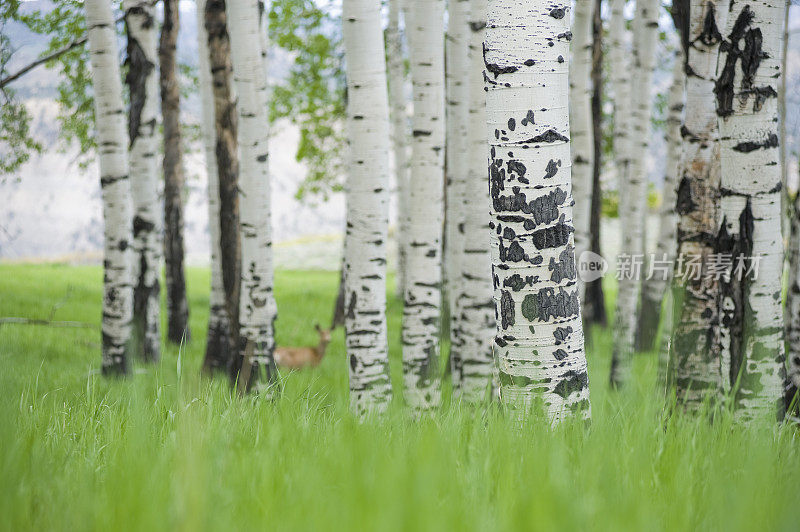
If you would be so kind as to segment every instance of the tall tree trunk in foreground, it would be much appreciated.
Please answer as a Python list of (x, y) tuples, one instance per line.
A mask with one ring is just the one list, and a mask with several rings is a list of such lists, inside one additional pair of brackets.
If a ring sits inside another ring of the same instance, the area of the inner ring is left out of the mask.
[(209, 317), (206, 350), (203, 367), (206, 372), (226, 370), (231, 353), (230, 325), (226, 305), (225, 292), (223, 284), (221, 251), (220, 246), (220, 212), (219, 177), (215, 150), (216, 146), (214, 99), (208, 51), (208, 37), (204, 26), (206, 0), (197, 0), (198, 36), (198, 74), (200, 89), (202, 112), (202, 134), (205, 150), (205, 164), (207, 173), (211, 279), (209, 301)]
[[(782, 177), (780, 153), (777, 92), (781, 69), (784, 5), (780, 3), (739, 2), (732, 5), (724, 31), (715, 86), (716, 108), (719, 119), (721, 163), (721, 224), (718, 239), (719, 253), (732, 255), (734, 259), (721, 283), (720, 312), (722, 385), (733, 392), (737, 418), (751, 419), (768, 414), (783, 416), (784, 352), (781, 298), (783, 263), (783, 249), (781, 233), (781, 199)], [(741, 256), (752, 270), (743, 272), (738, 269)]]
[(466, 213), (463, 208), (465, 199), (464, 185), (467, 179), (468, 118), (469, 80), (470, 75), (468, 42), (469, 38), (468, 24), (470, 9), (469, 0), (449, 0), (446, 51), (446, 145), (445, 180), (446, 184), (444, 276), (450, 323), (450, 356), (451, 370), (460, 368), (464, 344), (463, 333), (465, 324), (461, 323), (462, 309), (459, 304), (459, 294), (463, 292), (463, 279), (461, 275), (461, 260), (465, 243), (464, 224)]
[[(637, 1), (637, 10), (633, 22), (633, 34), (632, 59), (628, 61), (624, 9), (624, 0), (612, 0), (611, 29), (611, 53), (615, 108), (614, 146), (617, 175), (618, 208), (621, 238), (620, 252), (617, 263), (620, 267), (625, 256), (631, 262), (642, 255), (641, 225), (643, 210), (644, 184), (636, 169), (633, 132), (638, 116), (638, 95), (634, 90), (633, 83), (642, 73), (638, 59), (641, 23), (639, 8), (641, 0)], [(612, 385), (624, 385), (629, 379), (633, 356), (636, 308), (640, 283), (639, 275), (634, 269), (627, 272), (618, 272), (618, 291), (616, 301), (614, 325), (614, 342), (612, 356), (610, 378)]]
[(482, 49), (486, 25), (487, 0), (472, 0), (469, 25), (468, 108), (468, 123), (473, 127), (467, 127), (461, 132), (467, 136), (466, 179), (462, 186), (462, 243), (457, 299), (460, 344), (457, 357), (451, 357), (453, 395), (471, 403), (486, 400), (494, 368), (492, 345), (495, 327), (493, 293), (491, 279), (491, 259), (487, 243), (489, 198), (486, 183), (486, 168), (488, 153), (485, 128), (479, 125), (486, 123), (486, 95), (482, 78), (483, 62)]
[[(680, 127), (683, 119), (685, 79), (683, 54), (679, 52), (675, 54), (672, 83), (668, 97), (668, 113), (666, 121), (666, 139), (667, 147), (662, 194), (659, 231), (656, 244), (655, 259), (665, 265), (674, 263), (677, 241), (676, 188), (678, 179), (681, 144)], [(649, 350), (654, 348), (661, 316), (662, 309), (668, 309), (672, 302), (663, 303), (665, 296), (669, 299), (670, 294), (667, 289), (670, 270), (659, 273), (655, 273), (644, 285), (637, 333), (638, 350)], [(666, 357), (659, 356), (659, 374), (663, 375), (666, 370)], [(669, 329), (671, 325), (666, 319), (663, 327)], [(662, 348), (659, 353), (669, 352)]]
[[(592, 91), (591, 104), (593, 131), (593, 151), (592, 190), (590, 220), (590, 250), (599, 255), (602, 251), (600, 242), (602, 210), (602, 195), (601, 176), (603, 164), (602, 158), (603, 148), (603, 112), (602, 108), (603, 92), (603, 35), (602, 0), (594, 0), (593, 23), (592, 62), (591, 77), (593, 86)], [(607, 318), (602, 281), (601, 277), (586, 284), (582, 309), (585, 321), (603, 326), (607, 325)]]
[(269, 135), (267, 111), (269, 103), (265, 62), (262, 52), (265, 45), (260, 32), (267, 30), (262, 25), (261, 15), (263, 7), (258, 0), (238, 0), (227, 3), (226, 9), (230, 26), (234, 31), (230, 32), (231, 51), (238, 102), (240, 163), (239, 187), (241, 191), (240, 207), (241, 247), (241, 285), (239, 323), (240, 327), (239, 349), (233, 361), (231, 376), (249, 390), (267, 390), (276, 382), (277, 372), (274, 361), (274, 322), (277, 312), (273, 289), (273, 279), (270, 204), (270, 181), (268, 161), (268, 145)]
[[(572, 145), (572, 176), (574, 203), (576, 260), (580, 258), (581, 253), (590, 249), (590, 232), (592, 193), (592, 179), (594, 151), (591, 105), (592, 38), (593, 6), (594, 0), (576, 0), (572, 35), (572, 59), (570, 71), (570, 125)], [(584, 282), (579, 278), (580, 297), (583, 302), (586, 287)]]
[(396, 244), (397, 248), (396, 293), (399, 299), (404, 294), (407, 245), (407, 233), (406, 220), (408, 183), (409, 177), (408, 152), (408, 138), (409, 134), (405, 85), (405, 63), (403, 51), (403, 35), (400, 30), (401, 5), (404, 0), (389, 0), (388, 24), (386, 34), (388, 68), (389, 100), (391, 111), (395, 185), (397, 193)]
[(219, 239), (223, 286), (225, 294), (225, 304), (229, 323), (230, 357), (226, 362), (231, 366), (239, 346), (239, 308), (241, 253), (241, 243), (239, 231), (239, 165), (237, 141), (237, 124), (236, 105), (232, 90), (232, 74), (230, 42), (228, 34), (224, 0), (206, 0), (204, 23), (208, 39), (209, 64), (212, 80), (215, 120), (215, 151), (218, 173), (220, 234)]
[(386, 245), (388, 226), (390, 128), (386, 70), (379, 0), (344, 0), (342, 14), (348, 88), (348, 132), (350, 159), (346, 190), (347, 206), (347, 225), (345, 241), (345, 299), (347, 311), (345, 318), (347, 352), (349, 364), (350, 400), (351, 410), (358, 416), (385, 412), (391, 400), (386, 319)]
[(572, 415), (589, 417), (589, 390), (574, 255), (568, 103), (569, 1), (543, 2), (514, 0), (490, 0), (484, 49), (490, 166), (492, 258), (497, 322), (496, 353), (498, 357), (501, 401), (522, 415), (539, 403), (554, 422)]
[(87, 30), (90, 48), (90, 60), (93, 74), (94, 100), (104, 225), (104, 268), (102, 334), (102, 367), (104, 375), (130, 373), (130, 362), (127, 351), (130, 338), (133, 307), (133, 288), (129, 251), (132, 241), (132, 207), (130, 197), (129, 168), (125, 112), (118, 58), (117, 39), (114, 20), (108, 0), (85, 0)]
[(180, 90), (176, 70), (176, 49), (179, 27), (179, 17), (178, 0), (163, 0), (164, 18), (159, 49), (162, 110), (164, 129), (164, 155), (163, 166), (165, 186), (164, 191), (164, 200), (165, 238), (164, 242), (168, 324), (167, 337), (171, 342), (178, 343), (189, 338), (188, 317), (189, 313), (184, 272), (183, 209), (182, 195), (185, 181), (182, 160), (182, 143), (180, 127)]
[(414, 114), (413, 119), (411, 173), (409, 187), (407, 272), (402, 334), (405, 390), (406, 403), (416, 412), (437, 406), (440, 402), (439, 347), (441, 287), (443, 203), (444, 113), (444, 45), (443, 30), (444, 0), (413, 0), (411, 9), (413, 22), (409, 36), (411, 73), (413, 85)]
[(154, 9), (150, 1), (142, 0), (127, 0), (123, 3), (127, 33), (127, 60), (128, 72), (126, 78), (130, 96), (128, 123), (130, 147), (130, 183), (133, 206), (132, 277), (134, 281), (133, 320), (133, 339), (137, 353), (146, 361), (158, 361), (160, 357), (160, 293), (161, 225), (159, 221), (156, 131), (158, 110), (158, 84), (156, 76), (156, 37)]
[(716, 394), (720, 386), (719, 335), (719, 315), (718, 310), (719, 282), (715, 275), (707, 275), (710, 256), (716, 252), (717, 231), (719, 224), (719, 134), (715, 109), (714, 88), (721, 35), (718, 28), (725, 27), (729, 3), (698, 0), (690, 3), (686, 74), (686, 104), (682, 129), (682, 157), (679, 167), (681, 173), (676, 193), (676, 209), (678, 214), (677, 257), (673, 283), (673, 318), (674, 330), (670, 348), (668, 377), (682, 403), (689, 409), (697, 408), (707, 394)]

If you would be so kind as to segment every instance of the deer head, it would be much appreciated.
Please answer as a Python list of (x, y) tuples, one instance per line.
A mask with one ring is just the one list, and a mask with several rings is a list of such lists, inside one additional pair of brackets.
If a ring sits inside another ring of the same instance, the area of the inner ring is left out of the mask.
[(319, 341), (318, 345), (315, 349), (318, 359), (322, 359), (325, 353), (327, 346), (330, 342), (331, 338), (331, 333), (330, 329), (322, 329), (319, 324), (315, 324), (315, 329), (319, 336)]

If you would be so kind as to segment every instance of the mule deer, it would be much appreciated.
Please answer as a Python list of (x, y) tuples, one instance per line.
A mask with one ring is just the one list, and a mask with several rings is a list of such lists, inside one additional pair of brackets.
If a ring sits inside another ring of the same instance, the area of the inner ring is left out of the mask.
[(317, 324), (315, 328), (319, 335), (319, 342), (317, 346), (313, 347), (309, 346), (297, 347), (276, 347), (274, 357), (276, 364), (282, 367), (290, 369), (299, 369), (308, 366), (314, 367), (318, 366), (325, 354), (326, 348), (330, 341), (331, 336), (329, 329), (323, 329)]

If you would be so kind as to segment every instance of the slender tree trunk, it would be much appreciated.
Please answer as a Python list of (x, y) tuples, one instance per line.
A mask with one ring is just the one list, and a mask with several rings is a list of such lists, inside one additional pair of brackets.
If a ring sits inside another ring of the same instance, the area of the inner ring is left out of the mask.
[(498, 357), (501, 401), (522, 416), (538, 403), (554, 422), (573, 415), (589, 417), (589, 393), (574, 253), (568, 104), (569, 88), (569, 1), (546, 3), (517, 0), (490, 0), (484, 52), (490, 158), (491, 227), (493, 271), (497, 325), (495, 353)]
[[(446, 109), (447, 115), (445, 179), (446, 185), (445, 220), (445, 248), (444, 265), (445, 293), (448, 298), (450, 341), (450, 362), (453, 375), (460, 371), (465, 341), (463, 337), (466, 324), (462, 323), (463, 310), (460, 306), (459, 296), (464, 290), (464, 280), (461, 274), (461, 263), (465, 242), (464, 226), (466, 214), (464, 207), (468, 165), (468, 109), (470, 69), (468, 44), (469, 38), (468, 22), (470, 14), (470, 0), (448, 0), (448, 24), (446, 44)], [(459, 393), (458, 377), (453, 376), (454, 391)]]
[(392, 127), (392, 143), (394, 159), (394, 172), (398, 203), (397, 208), (396, 233), (397, 258), (396, 279), (396, 294), (399, 299), (404, 292), (405, 281), (407, 237), (406, 216), (409, 173), (408, 156), (408, 142), (409, 130), (405, 84), (405, 59), (403, 51), (403, 35), (400, 30), (401, 6), (404, 0), (389, 0), (389, 11), (387, 33), (386, 31), (389, 93)]
[(220, 242), (220, 210), (219, 177), (216, 155), (216, 142), (214, 100), (211, 72), (209, 64), (208, 39), (204, 24), (206, 0), (197, 0), (198, 34), (198, 72), (202, 111), (202, 134), (205, 150), (205, 159), (208, 183), (208, 203), (211, 279), (209, 302), (209, 317), (206, 350), (203, 367), (206, 372), (226, 370), (231, 351), (230, 326), (226, 305), (225, 292), (223, 282)]
[(180, 91), (176, 68), (176, 49), (179, 27), (179, 17), (178, 0), (163, 0), (164, 17), (159, 48), (160, 70), (161, 102), (164, 131), (164, 157), (163, 161), (164, 183), (164, 245), (167, 299), (167, 339), (175, 344), (189, 338), (188, 319), (188, 306), (184, 271), (183, 212), (182, 195), (185, 181), (182, 160), (182, 143), (180, 127)]
[(241, 287), (239, 314), (240, 335), (239, 346), (231, 370), (232, 379), (245, 379), (246, 390), (269, 391), (278, 378), (273, 356), (275, 346), (273, 325), (277, 312), (273, 291), (273, 280), (270, 208), (270, 180), (268, 162), (268, 92), (264, 58), (262, 52), (265, 44), (261, 35), (266, 29), (262, 24), (263, 5), (257, 0), (239, 0), (226, 3), (226, 10), (230, 27), (231, 55), (238, 101), (237, 105), (239, 122), (238, 141), (240, 152), (240, 169)]
[(468, 110), (467, 125), (461, 131), (466, 135), (465, 179), (461, 185), (461, 202), (456, 211), (463, 213), (459, 222), (461, 247), (460, 271), (455, 283), (456, 291), (455, 317), (458, 324), (458, 347), (451, 359), (453, 392), (455, 396), (469, 402), (478, 402), (487, 399), (494, 368), (492, 342), (495, 327), (493, 293), (491, 281), (491, 259), (486, 242), (489, 221), (486, 211), (489, 201), (486, 185), (486, 167), (488, 156), (485, 128), (476, 126), (486, 123), (486, 95), (482, 78), (483, 62), (482, 49), (486, 25), (487, 0), (472, 0), (469, 24), (469, 65), (465, 70), (468, 74), (467, 98)]
[(705, 275), (710, 258), (716, 251), (717, 230), (719, 225), (719, 134), (715, 109), (714, 88), (721, 36), (719, 28), (725, 28), (729, 3), (706, 0), (692, 0), (690, 4), (687, 38), (686, 87), (686, 105), (682, 129), (682, 157), (679, 167), (681, 173), (676, 192), (676, 208), (678, 215), (677, 246), (677, 261), (673, 283), (673, 336), (670, 346), (668, 379), (674, 387), (680, 401), (689, 409), (696, 409), (708, 394), (716, 394), (721, 384), (719, 370), (719, 281), (712, 275)]
[(441, 299), (441, 287), (444, 161), (444, 35), (443, 30), (444, 0), (413, 0), (410, 36), (410, 59), (414, 101), (411, 171), (409, 188), (407, 272), (402, 334), (405, 390), (406, 403), (416, 412), (435, 407), (440, 403), (439, 344)]
[(93, 74), (94, 100), (104, 225), (104, 266), (102, 336), (102, 368), (105, 375), (127, 374), (131, 371), (127, 349), (130, 338), (133, 307), (133, 282), (129, 249), (133, 240), (131, 193), (129, 180), (128, 139), (126, 133), (126, 119), (119, 66), (115, 24), (109, 0), (85, 0), (87, 30), (90, 48), (90, 60)]
[(348, 88), (348, 131), (350, 159), (346, 190), (347, 204), (347, 227), (345, 241), (345, 299), (347, 311), (345, 315), (346, 342), (349, 365), (350, 399), (351, 410), (358, 416), (385, 412), (391, 400), (386, 319), (386, 244), (388, 228), (390, 125), (385, 57), (379, 0), (344, 0), (342, 14)]
[[(781, 298), (783, 263), (783, 250), (781, 232), (781, 174), (777, 92), (781, 71), (784, 5), (752, 2), (733, 3), (723, 34), (715, 88), (716, 109), (719, 120), (721, 163), (721, 224), (718, 236), (718, 252), (734, 257), (727, 274), (721, 281), (720, 313), (722, 385), (733, 392), (737, 417), (748, 420), (768, 414), (783, 417), (784, 352)], [(752, 270), (739, 273), (740, 256)]]
[(629, 380), (633, 359), (637, 309), (642, 281), (642, 271), (635, 267), (637, 259), (640, 264), (644, 256), (643, 236), (643, 221), (645, 217), (647, 182), (646, 159), (649, 145), (651, 104), (651, 86), (658, 26), (658, 4), (652, 0), (637, 0), (634, 22), (633, 63), (633, 75), (630, 88), (630, 98), (617, 99), (617, 109), (631, 106), (632, 112), (623, 126), (627, 138), (618, 167), (621, 172), (619, 176), (619, 207), (622, 238), (620, 261), (627, 256), (632, 267), (619, 276), (617, 303), (615, 314), (615, 332), (611, 368), (611, 382), (615, 385), (623, 385)]
[(160, 357), (160, 295), (161, 229), (159, 221), (156, 131), (158, 108), (158, 82), (156, 76), (156, 35), (153, 5), (145, 0), (125, 0), (123, 5), (128, 39), (127, 44), (127, 71), (126, 82), (129, 88), (130, 102), (128, 121), (130, 148), (130, 183), (133, 206), (132, 276), (134, 280), (133, 319), (133, 337), (136, 353), (146, 361), (158, 361)]
[[(681, 147), (680, 128), (683, 118), (685, 77), (683, 53), (677, 52), (675, 58), (672, 83), (668, 98), (668, 109), (666, 138), (667, 148), (662, 194), (659, 231), (654, 256), (659, 265), (673, 264), (675, 259), (677, 219), (676, 210), (676, 189), (678, 178)], [(661, 273), (656, 271), (654, 263), (654, 275), (644, 283), (637, 330), (637, 349), (643, 351), (653, 349), (657, 335), (664, 300), (669, 280), (667, 269)]]
[[(668, 98), (668, 113), (666, 123), (666, 137), (667, 149), (662, 194), (659, 230), (654, 258), (662, 264), (674, 264), (677, 241), (676, 189), (678, 178), (681, 146), (680, 127), (683, 119), (685, 79), (683, 54), (679, 51), (675, 55), (675, 63), (673, 67), (673, 79)], [(670, 271), (664, 269), (663, 273), (655, 273), (645, 284), (639, 316), (638, 339), (640, 350), (649, 350), (654, 348), (663, 309), (671, 305), (670, 293), (667, 289)], [(668, 351), (662, 346), (659, 352), (659, 380), (664, 381)], [(664, 328), (671, 331), (671, 324), (664, 320)], [(664, 303), (665, 296), (668, 301)]]
[[(593, 24), (592, 59), (591, 77), (593, 86), (592, 90), (591, 105), (593, 132), (593, 157), (591, 211), (590, 216), (590, 250), (599, 255), (602, 251), (600, 242), (602, 209), (602, 195), (601, 176), (603, 164), (602, 158), (603, 150), (603, 112), (602, 108), (603, 92), (603, 35), (602, 0), (594, 0)], [(582, 306), (585, 322), (605, 326), (607, 322), (605, 299), (601, 277), (586, 284), (585, 295)]]
[[(576, 0), (572, 34), (572, 59), (570, 71), (570, 121), (572, 157), (572, 177), (574, 202), (576, 258), (580, 259), (581, 253), (590, 249), (590, 234), (594, 149), (591, 104), (592, 89), (591, 85), (592, 61), (592, 29), (593, 19), (592, 15), (594, 0)], [(581, 301), (585, 299), (585, 284), (579, 277), (578, 281)]]
[(225, 294), (225, 304), (229, 323), (230, 357), (226, 362), (229, 367), (234, 365), (234, 355), (239, 349), (239, 315), (241, 252), (241, 243), (239, 231), (239, 164), (237, 140), (237, 124), (236, 105), (232, 90), (232, 77), (231, 54), (224, 0), (206, 0), (204, 24), (208, 38), (209, 64), (214, 98), (215, 152), (218, 173), (219, 209), (220, 232), (219, 239), (223, 289)]

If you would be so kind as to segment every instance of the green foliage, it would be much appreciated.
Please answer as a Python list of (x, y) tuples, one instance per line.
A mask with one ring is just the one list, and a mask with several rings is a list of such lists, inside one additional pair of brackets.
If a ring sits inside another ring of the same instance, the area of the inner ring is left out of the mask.
[[(767, 422), (744, 427), (722, 414), (711, 424), (705, 416), (666, 415), (663, 399), (654, 392), (655, 354), (637, 355), (631, 387), (620, 393), (609, 389), (607, 382), (612, 336), (609, 330), (595, 329), (588, 344), (593, 416), (591, 426), (567, 423), (554, 429), (536, 419), (520, 430), (496, 409), (447, 403), (435, 417), (416, 421), (396, 407), (386, 419), (358, 423), (347, 412), (347, 369), (342, 332), (338, 330), (319, 368), (285, 375), (285, 395), (277, 402), (232, 396), (225, 380), (199, 378), (208, 305), (208, 270), (188, 269), (193, 341), (180, 349), (167, 345), (161, 365), (139, 367), (143, 372), (127, 380), (108, 380), (98, 376), (102, 269), (95, 267), (0, 265), (0, 316), (48, 317), (91, 322), (94, 330), (14, 325), (0, 325), (0, 450), (0, 513), (3, 530), (500, 530), (710, 530), (715, 531), (794, 530), (800, 517), (797, 490), (800, 462), (796, 428)], [(281, 346), (315, 343), (314, 321), (327, 322), (336, 292), (338, 272), (276, 272), (276, 293), (280, 310), (277, 332)], [(391, 363), (395, 385), (400, 386), (400, 302), (389, 299)]]
[(326, 200), (330, 192), (342, 190), (343, 158), (346, 143), (343, 133), (346, 108), (346, 83), (342, 66), (343, 56), (339, 15), (330, 3), (323, 5), (313, 0), (273, 0), (269, 14), (269, 41), (288, 52), (293, 61), (288, 75), (273, 86), (270, 107), (270, 122), (286, 117), (301, 130), (296, 159), (306, 165), (309, 173), (297, 192), (297, 197), (318, 196)]

